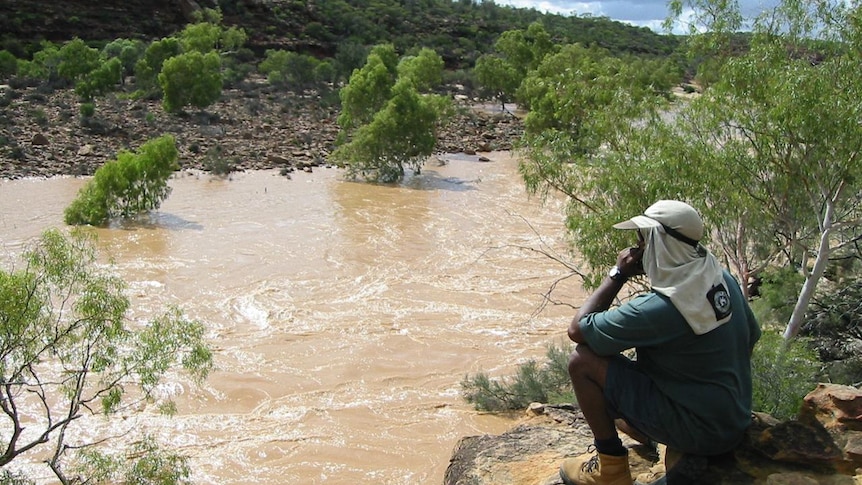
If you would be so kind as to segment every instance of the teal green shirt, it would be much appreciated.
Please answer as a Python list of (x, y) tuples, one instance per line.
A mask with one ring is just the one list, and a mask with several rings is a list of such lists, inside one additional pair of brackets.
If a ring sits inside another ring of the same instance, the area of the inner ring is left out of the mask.
[(738, 439), (750, 423), (752, 392), (750, 357), (753, 347), (761, 335), (761, 330), (737, 283), (726, 271), (723, 279), (731, 297), (732, 315), (730, 321), (703, 335), (696, 335), (667, 297), (653, 292), (635, 298), (617, 308), (587, 315), (580, 320), (579, 325), (588, 346), (599, 355), (610, 356), (632, 347), (637, 350), (637, 364), (667, 397), (699, 419), (694, 428), (703, 429), (710, 439), (725, 440)]

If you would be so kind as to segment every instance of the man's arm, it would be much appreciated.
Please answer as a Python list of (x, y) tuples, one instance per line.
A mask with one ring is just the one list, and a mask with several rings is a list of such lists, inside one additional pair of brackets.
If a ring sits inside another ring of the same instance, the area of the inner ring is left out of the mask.
[(581, 307), (569, 326), (568, 335), (571, 340), (577, 343), (585, 343), (579, 323), (582, 318), (592, 313), (604, 311), (608, 309), (625, 283), (628, 278), (642, 273), (640, 262), (643, 256), (643, 247), (627, 248), (618, 254), (617, 266), (624, 278), (619, 280), (615, 280), (606, 275), (599, 287), (586, 301)]
[(568, 329), (568, 335), (571, 340), (577, 343), (585, 343), (581, 332), (579, 323), (582, 318), (592, 313), (604, 311), (608, 309), (625, 283), (625, 280), (614, 280), (606, 276), (598, 288), (586, 301), (580, 308), (578, 313), (572, 321)]

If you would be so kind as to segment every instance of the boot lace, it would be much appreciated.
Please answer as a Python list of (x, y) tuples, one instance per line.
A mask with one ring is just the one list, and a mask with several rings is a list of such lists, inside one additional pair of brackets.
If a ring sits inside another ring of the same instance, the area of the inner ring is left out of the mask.
[(598, 470), (599, 466), (599, 457), (597, 451), (593, 445), (589, 445), (587, 449), (587, 453), (596, 452), (591, 458), (582, 465), (582, 470), (586, 473), (592, 473)]

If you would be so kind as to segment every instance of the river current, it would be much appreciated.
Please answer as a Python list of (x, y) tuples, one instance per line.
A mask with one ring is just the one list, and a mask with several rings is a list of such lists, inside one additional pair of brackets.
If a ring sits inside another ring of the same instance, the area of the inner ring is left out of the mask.
[[(159, 209), (140, 221), (97, 229), (99, 245), (128, 284), (135, 320), (174, 304), (207, 327), (206, 338), (214, 350), (216, 369), (201, 388), (174, 378), (164, 388), (178, 400), (178, 415), (166, 418), (147, 408), (110, 421), (87, 417), (76, 431), (85, 435), (106, 436), (133, 431), (118, 440), (131, 440), (145, 432), (189, 457), (194, 482), (201, 484), (441, 484), (453, 448), (462, 436), (501, 432), (512, 426), (512, 418), (478, 413), (462, 399), (460, 381), (468, 374), (510, 375), (521, 362), (544, 358), (547, 345), (563, 343), (572, 308), (552, 305), (539, 312), (544, 293), (568, 270), (537, 249), (567, 257), (561, 202), (528, 197), (510, 153), (489, 153), (489, 163), (464, 155), (429, 161), (422, 173), (394, 186), (345, 181), (340, 170), (323, 168), (286, 178), (273, 171), (241, 172), (222, 180), (205, 173), (179, 172), (171, 181), (172, 193)], [(63, 227), (62, 214), (86, 179), (59, 177), (0, 182), (0, 263), (5, 269), (45, 228)], [(576, 305), (583, 298), (579, 281), (571, 278), (556, 288), (553, 297)], [(42, 483), (53, 483), (51, 473), (34, 458), (26, 470)]]

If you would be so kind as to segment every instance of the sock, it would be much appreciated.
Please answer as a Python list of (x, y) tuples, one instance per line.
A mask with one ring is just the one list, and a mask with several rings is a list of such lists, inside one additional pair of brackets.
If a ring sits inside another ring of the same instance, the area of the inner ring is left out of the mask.
[(614, 456), (623, 456), (627, 454), (627, 450), (622, 444), (621, 440), (617, 435), (616, 437), (601, 440), (596, 438), (594, 442), (597, 451), (602, 454)]

